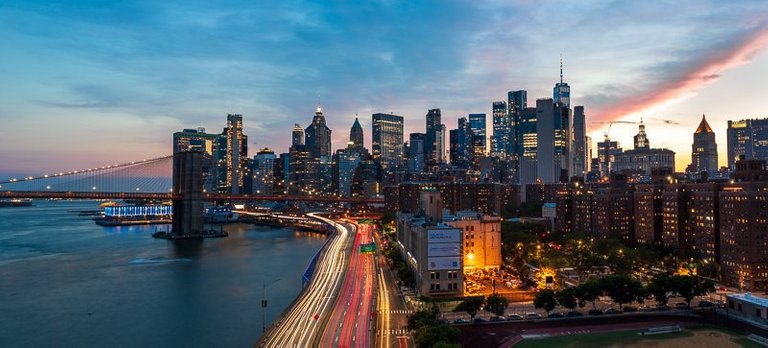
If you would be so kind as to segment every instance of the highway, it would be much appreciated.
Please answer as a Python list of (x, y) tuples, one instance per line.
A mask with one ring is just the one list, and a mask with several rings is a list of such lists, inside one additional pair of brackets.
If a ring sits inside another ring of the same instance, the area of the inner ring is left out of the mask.
[(353, 242), (357, 238), (356, 234), (350, 232), (349, 228), (324, 217), (314, 214), (307, 215), (325, 222), (335, 227), (337, 232), (332, 234), (326, 248), (319, 257), (313, 278), (298, 298), (279, 320), (275, 322), (258, 344), (265, 347), (308, 347), (315, 346), (331, 315), (336, 299), (341, 287)]
[(323, 333), (319, 346), (326, 347), (368, 347), (373, 343), (371, 339), (373, 328), (373, 313), (375, 309), (375, 301), (376, 273), (373, 253), (364, 253), (360, 251), (360, 245), (372, 242), (371, 225), (354, 225), (356, 231), (348, 268), (338, 298)]

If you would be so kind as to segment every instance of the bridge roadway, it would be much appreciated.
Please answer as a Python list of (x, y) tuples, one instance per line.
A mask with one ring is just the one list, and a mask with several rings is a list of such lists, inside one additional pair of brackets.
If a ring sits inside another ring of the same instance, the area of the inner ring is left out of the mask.
[(344, 275), (349, 261), (349, 257), (356, 235), (348, 227), (331, 220), (315, 214), (307, 214), (312, 217), (325, 222), (336, 228), (337, 232), (331, 235), (329, 243), (318, 259), (315, 272), (312, 279), (300, 296), (278, 321), (273, 324), (257, 345), (267, 347), (311, 347), (316, 346), (333, 310), (340, 291)]
[[(74, 192), (52, 191), (0, 191), (0, 198), (7, 199), (24, 199), (28, 198), (37, 199), (140, 199), (169, 200), (179, 198), (182, 196), (171, 193), (131, 192)], [(210, 201), (289, 201), (320, 202), (335, 203), (339, 202), (358, 203), (368, 204), (373, 203), (382, 203), (385, 201), (380, 198), (371, 198), (320, 196), (278, 195), (264, 196), (240, 195), (215, 194), (205, 194), (202, 199)]]

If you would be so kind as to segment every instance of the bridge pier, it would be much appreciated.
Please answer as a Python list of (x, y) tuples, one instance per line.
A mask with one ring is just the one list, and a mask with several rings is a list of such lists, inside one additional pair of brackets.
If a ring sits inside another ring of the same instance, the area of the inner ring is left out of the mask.
[(211, 237), (222, 237), (227, 236), (226, 232), (205, 231), (203, 214), (204, 206), (203, 177), (203, 168), (207, 160), (203, 152), (195, 151), (185, 151), (174, 154), (173, 163), (173, 210), (172, 229), (170, 233), (164, 232), (156, 232), (153, 237), (176, 240), (183, 239), (193, 239)]

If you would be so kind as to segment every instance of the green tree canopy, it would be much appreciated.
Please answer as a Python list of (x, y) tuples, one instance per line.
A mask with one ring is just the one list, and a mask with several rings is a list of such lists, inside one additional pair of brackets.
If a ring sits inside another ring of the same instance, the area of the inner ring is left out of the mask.
[(470, 315), (473, 320), (477, 313), (484, 304), (485, 300), (484, 296), (475, 296), (473, 297), (469, 297), (467, 298), (457, 306), (456, 311), (464, 311)]
[(533, 302), (535, 307), (535, 308), (539, 308), (543, 309), (548, 313), (552, 311), (556, 306), (557, 302), (556, 297), (556, 293), (552, 290), (548, 289), (544, 289), (537, 292)]
[(486, 302), (485, 310), (489, 312), (493, 313), (499, 316), (503, 315), (505, 310), (508, 306), (508, 300), (502, 296), (497, 294), (493, 294), (487, 297)]

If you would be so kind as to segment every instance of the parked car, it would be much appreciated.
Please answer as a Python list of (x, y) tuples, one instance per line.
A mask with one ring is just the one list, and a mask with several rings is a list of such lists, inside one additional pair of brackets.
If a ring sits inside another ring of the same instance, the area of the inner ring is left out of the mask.
[(688, 309), (690, 308), (687, 303), (683, 302), (679, 302), (675, 304), (675, 309), (682, 309), (680, 310)]
[(578, 311), (570, 311), (565, 315), (568, 317), (579, 317), (583, 316), (583, 313)]
[(525, 316), (526, 319), (539, 319), (543, 317), (539, 314), (534, 312), (527, 312)]
[(521, 320), (525, 318), (522, 315), (518, 314), (511, 314), (507, 316), (508, 321), (509, 320)]
[(482, 323), (487, 321), (483, 319), (478, 317), (479, 318), (476, 318), (472, 321), (475, 323)]
[(507, 319), (503, 316), (494, 316), (490, 318), (490, 321), (495, 322), (501, 321), (505, 321)]
[(553, 313), (552, 313), (547, 316), (549, 318), (564, 318), (565, 316), (564, 314), (557, 312)]
[(589, 311), (589, 315), (593, 316), (597, 315), (601, 315), (604, 314), (602, 310), (597, 309), (593, 309)]
[(670, 307), (666, 305), (657, 305), (656, 308), (656, 310), (661, 311), (666, 311), (670, 310)]
[(605, 309), (604, 314), (611, 315), (616, 314), (620, 314), (623, 312), (619, 310), (614, 308), (610, 308), (606, 310)]
[(465, 319), (461, 318), (454, 320), (455, 325), (456, 324), (469, 323), (469, 321)]
[(637, 309), (641, 312), (651, 312), (656, 310), (656, 308), (648, 306), (642, 306)]
[(714, 303), (708, 300), (702, 300), (698, 303), (699, 307), (713, 307), (714, 305)]
[(638, 311), (637, 307), (629, 306), (624, 306), (623, 311), (623, 312), (628, 313), (632, 312), (636, 312)]

